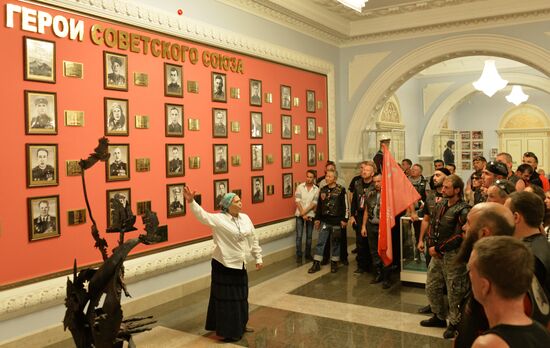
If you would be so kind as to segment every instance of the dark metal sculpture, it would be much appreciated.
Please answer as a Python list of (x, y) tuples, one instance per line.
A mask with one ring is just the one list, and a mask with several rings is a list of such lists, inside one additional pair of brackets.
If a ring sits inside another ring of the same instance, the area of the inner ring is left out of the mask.
[(124, 281), (124, 268), (123, 263), (130, 251), (140, 243), (151, 244), (161, 241), (161, 237), (157, 234), (159, 222), (156, 213), (148, 210), (142, 218), (147, 233), (124, 242), (124, 233), (137, 229), (133, 227), (136, 218), (131, 211), (130, 207), (125, 207), (118, 202), (114, 202), (114, 213), (123, 217), (116, 226), (110, 226), (109, 232), (119, 232), (120, 236), (117, 247), (112, 250), (112, 254), (108, 256), (108, 245), (106, 240), (100, 236), (88, 199), (85, 181), (85, 171), (99, 161), (106, 162), (109, 157), (107, 149), (108, 139), (102, 137), (94, 152), (85, 160), (81, 160), (83, 190), (87, 208), (92, 223), (91, 232), (96, 245), (102, 256), (103, 263), (98, 269), (86, 268), (78, 272), (75, 258), (73, 269), (73, 281), (67, 278), (67, 296), (64, 302), (67, 308), (63, 322), (65, 329), (69, 329), (78, 348), (99, 347), (97, 348), (123, 347), (123, 342), (127, 341), (130, 347), (135, 347), (132, 338), (132, 334), (149, 330), (148, 325), (155, 323), (151, 316), (145, 317), (137, 317), (124, 320), (120, 302), (122, 291), (127, 297), (131, 297), (126, 288)]

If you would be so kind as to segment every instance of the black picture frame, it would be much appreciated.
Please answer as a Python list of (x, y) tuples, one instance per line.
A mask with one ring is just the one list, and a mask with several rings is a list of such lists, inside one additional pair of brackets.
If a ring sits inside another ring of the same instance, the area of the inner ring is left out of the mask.
[(27, 187), (30, 188), (34, 187), (55, 186), (59, 184), (58, 148), (58, 144), (41, 144), (33, 143), (31, 144), (26, 144), (26, 149)]
[(106, 182), (119, 181), (123, 181), (130, 180), (130, 145), (126, 143), (127, 144), (108, 144), (108, 151), (110, 155), (109, 159), (105, 166), (106, 170)]
[(263, 114), (260, 112), (251, 111), (253, 112), (250, 112), (250, 137), (253, 139), (259, 139), (263, 138)]
[(183, 195), (183, 191), (186, 183), (177, 183), (173, 184), (166, 184), (166, 196), (167, 218), (171, 218), (186, 215), (186, 201)]
[(316, 138), (316, 118), (312, 117), (307, 117), (306, 120), (306, 127), (307, 139), (310, 140), (315, 140)]
[(183, 84), (184, 80), (183, 75), (183, 68), (181, 65), (166, 63), (164, 63), (164, 95), (168, 97), (183, 97)]
[(316, 103), (315, 96), (315, 91), (311, 90), (306, 90), (306, 111), (311, 113), (315, 113), (316, 109), (315, 107)]
[(282, 197), (284, 198), (288, 198), (293, 197), (294, 192), (293, 187), (294, 187), (293, 180), (293, 174), (291, 173), (283, 173), (282, 176)]
[(124, 54), (120, 54), (112, 52), (104, 51), (103, 57), (104, 79), (104, 88), (106, 89), (124, 91), (128, 91), (128, 57)]
[(172, 143), (165, 145), (166, 163), (166, 177), (181, 177), (185, 176), (185, 148), (184, 144)]
[(252, 203), (254, 204), (264, 202), (265, 193), (264, 176), (252, 176), (251, 179), (251, 189)]
[(284, 110), (291, 110), (292, 102), (291, 87), (286, 85), (280, 85), (280, 108)]
[(283, 169), (292, 168), (292, 144), (281, 144), (281, 166)]
[(116, 98), (104, 97), (104, 131), (106, 136), (129, 136), (129, 100)]
[(57, 110), (57, 94), (50, 92), (24, 90), (25, 110), (25, 133), (28, 135), (55, 135), (58, 133)]
[(217, 174), (228, 173), (228, 144), (213, 144), (213, 173)]
[(24, 54), (24, 80), (29, 81), (33, 81), (49, 83), (56, 83), (56, 43), (53, 41), (24, 36), (23, 38)]
[(263, 156), (263, 144), (251, 144), (251, 156), (250, 154), (251, 162), (251, 170), (254, 171), (259, 171), (263, 170), (264, 165), (263, 164), (264, 161)]
[(61, 233), (60, 212), (60, 207), (59, 195), (51, 195), (49, 196), (31, 197), (27, 198), (28, 233), (29, 242), (48, 238), (59, 237)]
[(211, 89), (212, 93), (211, 98), (212, 96), (212, 101), (219, 102), (227, 102), (227, 79), (226, 74), (216, 72), (212, 72), (211, 76), (212, 80), (211, 83), (212, 88)]
[(227, 109), (221, 108), (212, 108), (212, 134), (213, 138), (228, 138), (228, 113)]
[(119, 204), (124, 204), (124, 206), (129, 208), (131, 212), (131, 188), (120, 188), (116, 189), (106, 190), (106, 216), (107, 226), (110, 227), (115, 223), (115, 219), (113, 215), (114, 209), (114, 204), (111, 200), (119, 200)]
[(230, 192), (229, 189), (229, 179), (219, 179), (213, 181), (213, 200), (214, 210), (221, 210), (220, 203), (226, 193)]
[(252, 106), (256, 106), (261, 107), (262, 105), (262, 81), (260, 80), (250, 79), (249, 82), (249, 104)]
[(316, 154), (317, 156), (316, 144), (308, 144), (307, 147), (307, 165), (310, 166), (315, 166), (317, 165), (317, 161)]
[(184, 105), (178, 104), (165, 103), (165, 137), (184, 137), (184, 127), (185, 123), (184, 114)]
[(283, 114), (281, 116), (281, 139), (291, 139), (292, 137), (292, 116)]

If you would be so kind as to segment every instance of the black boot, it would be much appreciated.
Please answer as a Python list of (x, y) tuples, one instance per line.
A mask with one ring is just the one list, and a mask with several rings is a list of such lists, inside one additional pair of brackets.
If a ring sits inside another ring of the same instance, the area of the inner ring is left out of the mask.
[(320, 271), (320, 263), (321, 262), (314, 260), (312, 265), (311, 267), (308, 271), (308, 273), (314, 273)]
[(385, 267), (382, 271), (382, 280), (383, 280), (382, 284), (382, 288), (385, 289), (389, 289), (391, 286), (390, 274), (391, 272), (389, 267)]
[(336, 261), (331, 261), (331, 273), (336, 273), (338, 269), (338, 262)]
[(383, 277), (382, 276), (382, 272), (379, 270), (377, 270), (375, 277), (370, 282), (370, 284), (376, 284), (381, 282)]

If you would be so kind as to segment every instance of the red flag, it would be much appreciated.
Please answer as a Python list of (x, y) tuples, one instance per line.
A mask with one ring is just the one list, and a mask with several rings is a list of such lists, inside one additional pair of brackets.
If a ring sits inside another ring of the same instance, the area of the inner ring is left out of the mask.
[(395, 217), (409, 206), (420, 198), (420, 196), (414, 187), (405, 175), (403, 171), (394, 159), (386, 146), (382, 143), (383, 153), (383, 162), (381, 184), (380, 221), (379, 229), (378, 252), (383, 262), (386, 266), (392, 263), (392, 245), (391, 230), (395, 223)]

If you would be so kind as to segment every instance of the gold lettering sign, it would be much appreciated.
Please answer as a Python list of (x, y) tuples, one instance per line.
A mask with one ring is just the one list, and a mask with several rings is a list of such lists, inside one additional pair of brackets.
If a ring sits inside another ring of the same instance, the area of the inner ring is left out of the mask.
[(86, 221), (86, 210), (84, 209), (77, 209), (79, 210), (75, 210), (67, 211), (68, 223), (69, 226), (84, 224)]
[(69, 176), (77, 176), (81, 175), (82, 171), (81, 167), (78, 160), (67, 160), (66, 163), (66, 175)]
[(299, 153), (295, 153), (294, 156), (294, 161), (295, 163), (299, 163), (300, 161), (300, 155)]
[(190, 93), (199, 93), (199, 85), (198, 81), (187, 81), (187, 91)]
[(293, 100), (293, 106), (295, 107), (299, 107), (300, 103), (300, 99), (298, 97), (294, 97)]
[(264, 95), (264, 102), (267, 103), (272, 103), (273, 97), (272, 93), (268, 92), (267, 91)]
[(150, 171), (150, 159), (148, 158), (137, 158), (136, 161), (136, 172), (146, 172)]
[(272, 134), (273, 132), (273, 124), (269, 123), (266, 123), (265, 128), (265, 132), (268, 134)]
[(83, 79), (83, 65), (82, 63), (67, 61), (63, 61), (63, 73), (65, 77), (70, 77)]
[(148, 129), (149, 127), (149, 116), (143, 115), (136, 115), (135, 118), (135, 128), (138, 129)]
[(301, 133), (301, 126), (299, 125), (294, 125), (294, 134), (298, 135), (299, 134)]
[(266, 163), (268, 164), (272, 164), (274, 163), (274, 159), (272, 154), (267, 154), (266, 157)]
[(275, 191), (274, 189), (274, 185), (267, 185), (266, 187), (267, 195), (273, 195)]
[(318, 160), (320, 161), (324, 161), (324, 153), (320, 152), (318, 154)]
[(231, 87), (230, 90), (230, 97), (233, 99), (240, 99), (240, 89), (236, 87)]
[(236, 133), (239, 132), (240, 132), (240, 123), (237, 121), (231, 121), (231, 131)]
[(148, 75), (147, 73), (139, 72), (134, 72), (134, 85), (139, 86), (148, 86)]
[(193, 157), (189, 157), (189, 167), (192, 169), (199, 169), (200, 167), (200, 158), (199, 156), (195, 156)]
[(232, 166), (240, 166), (241, 161), (240, 156), (241, 155), (233, 155), (235, 156), (231, 156), (231, 162)]
[(190, 119), (192, 118), (188, 119), (188, 127), (190, 131), (199, 131), (200, 129), (200, 124), (199, 119)]
[(323, 134), (323, 128), (322, 126), (318, 126), (317, 129), (317, 133), (321, 135)]
[(66, 110), (64, 112), (64, 116), (65, 126), (76, 127), (83, 127), (84, 125), (84, 112), (82, 111)]
[(317, 109), (321, 109), (323, 108), (323, 104), (322, 101), (318, 100), (317, 103)]

